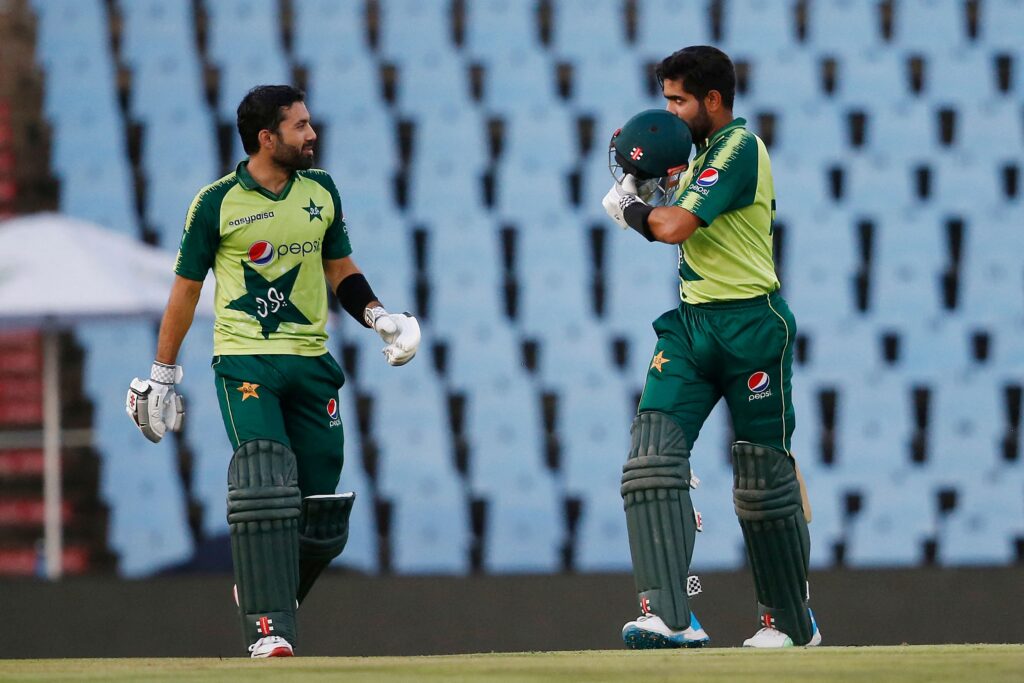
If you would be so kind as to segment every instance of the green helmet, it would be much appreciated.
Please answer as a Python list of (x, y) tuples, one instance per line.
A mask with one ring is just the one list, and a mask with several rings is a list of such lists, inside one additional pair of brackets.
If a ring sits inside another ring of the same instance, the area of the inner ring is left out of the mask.
[(650, 109), (641, 112), (628, 120), (625, 125), (612, 135), (609, 148), (609, 168), (616, 181), (621, 181), (626, 174), (631, 174), (637, 179), (642, 198), (651, 203), (662, 203), (671, 196), (682, 172), (686, 170), (692, 146), (692, 136), (686, 122), (664, 109)]

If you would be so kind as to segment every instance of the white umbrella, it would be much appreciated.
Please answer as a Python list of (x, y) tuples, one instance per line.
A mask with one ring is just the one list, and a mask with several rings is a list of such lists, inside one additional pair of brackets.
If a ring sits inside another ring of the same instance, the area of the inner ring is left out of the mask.
[[(145, 244), (134, 238), (79, 220), (56, 214), (39, 214), (0, 222), (0, 326), (35, 326), (43, 330), (43, 415), (45, 558), (48, 578), (60, 578), (62, 552), (60, 450), (61, 442), (58, 341), (57, 332), (63, 327), (82, 319), (133, 316), (159, 316), (163, 312), (173, 279), (174, 254)], [(212, 315), (213, 285), (204, 287), (197, 314)]]

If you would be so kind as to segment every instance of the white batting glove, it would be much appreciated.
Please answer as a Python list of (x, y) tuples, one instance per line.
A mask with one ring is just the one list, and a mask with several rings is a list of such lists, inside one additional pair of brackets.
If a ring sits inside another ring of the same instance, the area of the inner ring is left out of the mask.
[(602, 205), (606, 212), (621, 228), (626, 229), (630, 227), (625, 220), (624, 215), (625, 208), (635, 202), (644, 202), (639, 196), (635, 178), (630, 174), (626, 174), (621, 182), (615, 182), (602, 201)]
[(151, 368), (151, 374), (149, 380), (141, 380), (137, 377), (132, 380), (126, 398), (126, 412), (147, 439), (155, 443), (160, 441), (167, 431), (180, 431), (183, 425), (184, 411), (183, 399), (175, 390), (175, 385), (181, 382), (183, 377), (183, 370), (181, 366), (154, 362)]
[(417, 319), (408, 313), (392, 314), (388, 313), (383, 307), (377, 306), (364, 311), (364, 319), (369, 326), (377, 332), (386, 344), (383, 353), (389, 365), (400, 366), (409, 362), (415, 355), (421, 340), (420, 330)]

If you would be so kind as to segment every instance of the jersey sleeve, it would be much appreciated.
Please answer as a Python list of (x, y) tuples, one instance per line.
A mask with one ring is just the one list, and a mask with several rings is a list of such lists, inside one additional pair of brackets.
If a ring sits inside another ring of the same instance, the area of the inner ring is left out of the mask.
[(330, 193), (334, 204), (334, 219), (325, 232), (323, 250), (325, 259), (339, 259), (351, 255), (352, 249), (346, 226), (339, 192), (332, 178), (328, 174), (323, 174), (324, 184)]
[(758, 167), (758, 152), (756, 139), (745, 131), (738, 131), (727, 138), (717, 150), (712, 151), (707, 164), (692, 180), (690, 185), (680, 196), (675, 205), (693, 213), (708, 227), (723, 212), (744, 207), (752, 203), (756, 194)]
[(190, 280), (203, 281), (213, 264), (220, 240), (219, 213), (219, 203), (215, 202), (207, 189), (198, 194), (191, 204), (180, 243), (174, 273)]

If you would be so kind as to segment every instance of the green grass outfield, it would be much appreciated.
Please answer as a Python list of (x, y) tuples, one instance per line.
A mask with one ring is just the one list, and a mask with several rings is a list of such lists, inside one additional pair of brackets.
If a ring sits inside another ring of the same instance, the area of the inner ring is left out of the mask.
[(388, 682), (405, 681), (558, 681), (603, 681), (647, 683), (657, 681), (686, 680), (694, 683), (736, 681), (862, 681), (866, 682), (941, 681), (987, 683), (1024, 681), (1024, 645), (962, 645), (954, 646), (831, 647), (769, 651), (727, 649), (645, 652), (601, 651), (464, 655), (421, 657), (328, 658), (316, 657), (254, 661), (245, 659), (98, 659), (0, 660), (0, 681), (233, 681), (285, 683), (291, 681), (328, 680)]

